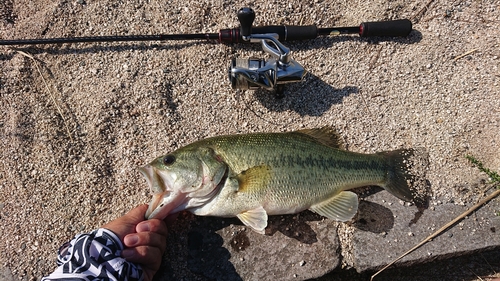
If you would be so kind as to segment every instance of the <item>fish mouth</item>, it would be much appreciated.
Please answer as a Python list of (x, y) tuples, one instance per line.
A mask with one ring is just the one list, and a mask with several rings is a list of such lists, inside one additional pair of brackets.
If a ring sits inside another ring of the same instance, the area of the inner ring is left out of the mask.
[(159, 219), (163, 220), (165, 218), (176, 208), (183, 204), (187, 198), (184, 194), (169, 191), (171, 185), (166, 178), (162, 176), (156, 168), (149, 164), (148, 164), (140, 168), (140, 170), (147, 182), (153, 195), (152, 199), (145, 214), (145, 219)]
[[(187, 209), (195, 209), (205, 204), (217, 196), (216, 195), (222, 188), (228, 178), (229, 173), (229, 169), (226, 165), (220, 177), (216, 177), (218, 182), (213, 181), (214, 178), (200, 184), (204, 186), (212, 188), (195, 191), (183, 192), (181, 188), (175, 188), (174, 183), (176, 179), (176, 175), (169, 172), (163, 171), (158, 169), (150, 164), (140, 168), (140, 171), (146, 179), (153, 195), (151, 201), (145, 214), (145, 219), (158, 219), (163, 220), (169, 215)], [(211, 180), (213, 184), (208, 184)]]

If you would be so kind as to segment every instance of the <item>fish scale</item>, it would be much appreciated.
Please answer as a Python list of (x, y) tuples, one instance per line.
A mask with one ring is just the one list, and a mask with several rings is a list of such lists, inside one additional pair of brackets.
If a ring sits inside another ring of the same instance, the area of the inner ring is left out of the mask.
[[(316, 143), (306, 142), (292, 135), (282, 134), (260, 134), (248, 139), (244, 142), (237, 140), (233, 142), (233, 138), (218, 138), (205, 140), (207, 145), (212, 147), (233, 165), (235, 173), (239, 173), (252, 167), (264, 163), (275, 169), (285, 171), (281, 173), (276, 172), (273, 177), (277, 181), (287, 184), (293, 190), (310, 185), (312, 180), (316, 182), (327, 181), (329, 188), (336, 185), (341, 185), (348, 181), (383, 181), (386, 169), (382, 157), (375, 155), (358, 154), (341, 150)], [(292, 177), (296, 172), (304, 174), (301, 178)], [(244, 151), (248, 152), (246, 157), (239, 157)], [(304, 149), (308, 149), (309, 153), (302, 153)]]

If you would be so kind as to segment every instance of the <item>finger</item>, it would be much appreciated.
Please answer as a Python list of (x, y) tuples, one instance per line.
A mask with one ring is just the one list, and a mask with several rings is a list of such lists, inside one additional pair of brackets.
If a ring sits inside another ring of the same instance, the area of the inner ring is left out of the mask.
[(146, 204), (142, 204), (129, 211), (125, 216), (128, 217), (129, 220), (135, 222), (136, 224), (145, 220), (145, 214), (148, 208), (148, 205)]
[(168, 233), (168, 230), (166, 225), (164, 221), (157, 219), (152, 219), (138, 223), (135, 230), (139, 233), (142, 232), (155, 232), (166, 237)]
[(122, 240), (126, 234), (134, 232), (136, 226), (139, 222), (144, 221), (144, 214), (146, 211), (148, 206), (145, 204), (138, 206), (130, 211), (125, 215), (110, 222), (102, 226), (102, 227), (112, 231)]
[(153, 232), (143, 232), (139, 233), (130, 234), (124, 237), (124, 243), (126, 247), (130, 248), (142, 246), (147, 246), (154, 247), (160, 249), (161, 253), (165, 252), (166, 246), (166, 237), (157, 233)]
[(122, 257), (126, 259), (127, 261), (143, 265), (143, 266), (153, 270), (158, 270), (161, 264), (162, 256), (162, 252), (157, 248), (149, 246), (140, 246), (138, 247), (130, 248), (122, 251)]

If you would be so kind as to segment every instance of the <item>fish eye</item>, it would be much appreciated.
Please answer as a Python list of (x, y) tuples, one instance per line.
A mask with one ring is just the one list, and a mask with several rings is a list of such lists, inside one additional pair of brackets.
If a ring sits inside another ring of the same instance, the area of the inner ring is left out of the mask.
[(174, 163), (176, 159), (174, 155), (170, 154), (164, 157), (163, 162), (166, 165), (170, 165)]

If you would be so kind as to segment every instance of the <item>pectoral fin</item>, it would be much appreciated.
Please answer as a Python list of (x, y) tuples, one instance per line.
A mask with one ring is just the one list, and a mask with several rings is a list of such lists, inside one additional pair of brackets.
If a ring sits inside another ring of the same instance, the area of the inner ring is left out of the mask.
[(255, 231), (261, 234), (264, 234), (264, 231), (267, 225), (268, 218), (267, 213), (261, 205), (260, 207), (241, 213), (236, 216), (245, 224), (245, 225), (250, 227)]
[(356, 194), (352, 192), (348, 191), (343, 191), (335, 196), (329, 199), (314, 205), (308, 209), (328, 218), (343, 222), (348, 221), (353, 218), (357, 211), (358, 207), (358, 198)]
[(237, 179), (239, 184), (238, 192), (255, 191), (259, 189), (266, 187), (268, 183), (271, 178), (271, 168), (266, 165), (261, 165), (259, 166), (252, 167), (244, 171), (237, 175)]

